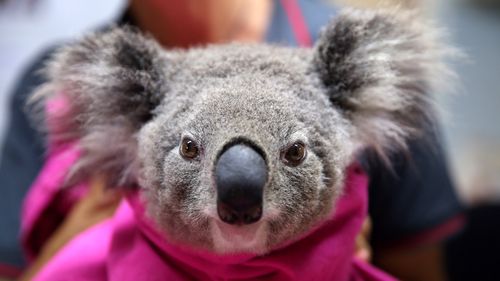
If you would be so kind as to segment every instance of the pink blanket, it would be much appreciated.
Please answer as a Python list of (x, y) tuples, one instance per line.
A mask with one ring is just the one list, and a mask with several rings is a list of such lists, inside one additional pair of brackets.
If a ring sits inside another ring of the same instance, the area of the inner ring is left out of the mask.
[[(180, 248), (166, 241), (144, 214), (143, 207), (136, 192), (123, 199), (114, 216), (88, 229), (75, 237), (50, 260), (34, 279), (39, 281), (76, 280), (255, 280), (394, 280), (392, 277), (353, 257), (355, 237), (367, 213), (367, 176), (354, 164), (349, 170), (344, 193), (338, 204), (334, 217), (316, 230), (297, 241), (264, 256), (217, 256), (188, 249)], [(82, 184), (72, 189), (59, 190), (59, 188), (69, 168), (79, 156), (79, 152), (74, 144), (65, 144), (52, 149), (45, 166), (26, 198), (23, 215), (22, 234), (25, 247), (29, 257), (35, 257), (40, 247), (62, 220), (65, 214), (76, 200), (85, 193), (88, 185)]]
[[(80, 233), (64, 246), (42, 269), (33, 280), (42, 281), (73, 280), (115, 280), (119, 281), (138, 280), (152, 281), (157, 280), (312, 280), (390, 281), (395, 279), (367, 264), (354, 258), (354, 241), (367, 214), (368, 196), (367, 177), (358, 165), (353, 165), (349, 168), (344, 192), (337, 205), (335, 216), (299, 240), (263, 256), (242, 255), (234, 256), (219, 256), (209, 253), (179, 247), (168, 242), (156, 229), (153, 222), (145, 216), (144, 207), (139, 198), (139, 191), (131, 192), (122, 201), (114, 216)], [(65, 176), (80, 154), (77, 143), (59, 143), (52, 141), (45, 165), (26, 198), (24, 204), (21, 229), (23, 244), (29, 259), (35, 258), (43, 245), (64, 219), (71, 208), (88, 190), (88, 183), (82, 183), (71, 188), (60, 189)], [(50, 117), (64, 113), (65, 107), (64, 99), (56, 99), (49, 102), (46, 115)], [(50, 131), (61, 129), (52, 124), (49, 117), (48, 126)]]

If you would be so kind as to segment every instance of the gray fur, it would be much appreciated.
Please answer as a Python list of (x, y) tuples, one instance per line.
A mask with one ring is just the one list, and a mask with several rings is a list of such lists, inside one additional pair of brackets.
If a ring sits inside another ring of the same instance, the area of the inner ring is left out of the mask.
[[(373, 147), (382, 155), (394, 148), (404, 148), (406, 139), (417, 132), (432, 111), (429, 94), (440, 74), (448, 73), (441, 61), (443, 48), (436, 43), (433, 29), (423, 24), (416, 15), (348, 10), (338, 16), (325, 30), (318, 44), (312, 49), (297, 49), (264, 45), (248, 45), (234, 44), (193, 49), (188, 51), (164, 51), (153, 41), (127, 29), (114, 29), (103, 34), (92, 34), (78, 43), (61, 49), (47, 69), (50, 81), (35, 94), (35, 98), (49, 98), (61, 93), (71, 100), (69, 112), (59, 121), (65, 129), (55, 136), (62, 140), (79, 139), (84, 154), (69, 176), (70, 182), (98, 171), (107, 175), (113, 185), (139, 185), (149, 213), (168, 239), (177, 243), (220, 253), (233, 252), (265, 253), (306, 233), (330, 217), (342, 189), (346, 168), (362, 148)], [(254, 228), (248, 225), (248, 231), (256, 231), (256, 242), (245, 246), (221, 240), (217, 220), (213, 169), (217, 156), (226, 144), (236, 139), (246, 139), (263, 151), (270, 170), (265, 192), (263, 218)], [(283, 148), (296, 141), (302, 141), (307, 147), (307, 159), (295, 168), (285, 165), (280, 158)], [(187, 160), (178, 154), (181, 136), (188, 136), (199, 143), (201, 154), (196, 160)]]
[(316, 47), (315, 66), (328, 89), (328, 95), (333, 104), (338, 106), (358, 129), (355, 138), (363, 145), (368, 145), (375, 149), (382, 158), (387, 159), (386, 153), (391, 150), (405, 149), (407, 137), (417, 137), (422, 126), (429, 126), (434, 117), (433, 102), (429, 92), (442, 90), (442, 85), (454, 77), (443, 62), (443, 57), (451, 57), (458, 54), (454, 49), (443, 46), (439, 40), (442, 35), (439, 29), (431, 28), (427, 22), (415, 12), (409, 11), (404, 12), (396, 10), (381, 12), (357, 10), (347, 10), (342, 13), (324, 30), (323, 35)]
[(132, 28), (115, 29), (104, 34), (91, 34), (80, 41), (60, 49), (45, 70), (50, 82), (42, 86), (33, 96), (31, 102), (62, 94), (68, 98), (70, 111), (66, 114), (58, 117), (54, 122), (60, 130), (50, 136), (56, 141), (65, 141), (79, 138), (84, 151), (89, 151), (73, 168), (68, 182), (69, 186), (95, 172), (95, 167), (109, 176), (109, 185), (129, 185), (135, 182), (134, 172), (137, 168), (137, 159), (135, 135), (137, 131), (152, 115), (152, 111), (162, 100), (166, 87), (163, 67), (165, 63), (161, 49), (153, 40), (145, 37)]

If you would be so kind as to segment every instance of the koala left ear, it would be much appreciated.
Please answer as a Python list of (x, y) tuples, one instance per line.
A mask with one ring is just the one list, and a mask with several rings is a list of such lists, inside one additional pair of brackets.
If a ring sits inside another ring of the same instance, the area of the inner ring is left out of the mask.
[(435, 90), (438, 83), (448, 83), (443, 79), (452, 74), (443, 63), (442, 59), (451, 49), (445, 48), (437, 42), (438, 31), (428, 26), (415, 12), (389, 11), (367, 11), (348, 9), (339, 14), (325, 29), (315, 48), (313, 68), (318, 74), (325, 87), (330, 100), (346, 117), (354, 126), (354, 140), (359, 141), (358, 146), (372, 146), (383, 156), (384, 152), (398, 148), (406, 148), (406, 138), (416, 134), (432, 119), (433, 111), (431, 95)]
[[(55, 53), (45, 70), (48, 81), (35, 92), (30, 101), (44, 106), (47, 113), (45, 117), (51, 141), (77, 140), (82, 149), (82, 156), (78, 163), (73, 167), (68, 184), (72, 184), (88, 175), (97, 168), (110, 179), (109, 185), (121, 185), (132, 184), (137, 164), (136, 153), (137, 146), (135, 134), (153, 115), (154, 109), (160, 105), (167, 90), (167, 85), (165, 76), (166, 58), (158, 44), (153, 40), (128, 27), (123, 27), (89, 35), (81, 40), (63, 47)], [(51, 113), (51, 102), (64, 99), (64, 110)]]
[(164, 76), (166, 62), (161, 55), (160, 51), (161, 47), (153, 40), (143, 35), (136, 29), (128, 27), (114, 28), (105, 32), (92, 34), (75, 43), (63, 47), (54, 56), (45, 71), (52, 87), (66, 94), (74, 107), (76, 106), (80, 114), (79, 119), (85, 123), (100, 122), (110, 119), (122, 118), (133, 127), (139, 127), (152, 116), (152, 112), (160, 103), (165, 92), (166, 85)]

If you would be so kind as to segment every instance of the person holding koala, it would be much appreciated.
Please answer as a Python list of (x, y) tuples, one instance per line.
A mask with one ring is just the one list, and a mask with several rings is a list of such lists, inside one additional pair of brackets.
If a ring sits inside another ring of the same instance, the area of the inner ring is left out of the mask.
[[(135, 139), (129, 134), (142, 125), (137, 121), (150, 120), (153, 114), (155, 119), (166, 121), (159, 128), (154, 128), (160, 125), (147, 124), (150, 131), (148, 137), (140, 137), (140, 147), (158, 148), (159, 145), (154, 143), (156, 138), (155, 132), (159, 129), (164, 130), (172, 135), (163, 135), (161, 142), (181, 147), (180, 153), (186, 158), (197, 157), (202, 149), (206, 153), (209, 153), (200, 143), (219, 143), (214, 140), (220, 137), (219, 146), (214, 147), (212, 152), (218, 152), (221, 154), (216, 158), (217, 153), (206, 159), (218, 159), (216, 171), (222, 171), (220, 177), (225, 178), (226, 165), (221, 161), (227, 158), (230, 164), (234, 155), (248, 155), (247, 164), (256, 167), (256, 174), (266, 175), (259, 178), (274, 178), (272, 169), (278, 169), (268, 159), (273, 154), (276, 139), (269, 139), (270, 136), (280, 135), (281, 128), (278, 125), (295, 124), (310, 124), (312, 120), (323, 120), (325, 123), (317, 124), (313, 122), (319, 131), (313, 133), (305, 128), (298, 128), (295, 134), (283, 135), (283, 139), (290, 139), (288, 150), (283, 151), (284, 155), (290, 153), (290, 159), (298, 159), (298, 169), (292, 169), (294, 165), (283, 166), (284, 172), (290, 173), (288, 179), (295, 177), (299, 186), (310, 186), (304, 183), (324, 178), (329, 183), (324, 197), (329, 199), (322, 204), (334, 208), (343, 177), (351, 177), (341, 171), (348, 171), (347, 165), (355, 152), (360, 153), (359, 148), (367, 146), (379, 148), (377, 157), (368, 157), (369, 153), (362, 153), (364, 162), (378, 162), (369, 166), (370, 179), (371, 179), (370, 198), (371, 201), (370, 215), (373, 217), (376, 259), (378, 251), (389, 253), (397, 250), (378, 250), (383, 248), (381, 245), (390, 241), (395, 242), (410, 234), (434, 226), (460, 212), (451, 188), (438, 145), (436, 154), (423, 148), (422, 140), (409, 141), (409, 152), (421, 177), (423, 173), (427, 178), (425, 178), (426, 184), (423, 184), (424, 179), (416, 176), (409, 164), (397, 156), (390, 156), (390, 162), (394, 162), (394, 170), (399, 177), (393, 176), (379, 160), (387, 146), (402, 145), (405, 134), (410, 132), (416, 121), (414, 117), (426, 117), (426, 103), (416, 103), (414, 108), (407, 108), (412, 114), (408, 114), (395, 110), (396, 115), (387, 115), (386, 119), (377, 119), (379, 123), (369, 123), (375, 118), (384, 117), (384, 112), (379, 112), (379, 106), (386, 105), (370, 103), (370, 99), (362, 96), (355, 99), (346, 98), (345, 94), (355, 89), (363, 89), (367, 81), (360, 80), (359, 77), (369, 78), (366, 73), (358, 73), (362, 69), (354, 66), (365, 63), (349, 57), (349, 61), (341, 51), (348, 51), (356, 45), (349, 45), (359, 41), (367, 44), (372, 41), (374, 43), (385, 38), (372, 37), (362, 32), (365, 18), (356, 19), (355, 13), (340, 15), (335, 24), (326, 31), (316, 48), (317, 53), (314, 56), (315, 66), (306, 65), (309, 62), (311, 54), (287, 50), (248, 48), (239, 50), (221, 48), (219, 52), (215, 47), (212, 54), (198, 49), (183, 55), (174, 52), (159, 57), (156, 54), (160, 48), (152, 44), (140, 45), (145, 39), (116, 30), (101, 39), (88, 39), (88, 45), (78, 46), (67, 52), (67, 61), (60, 57), (60, 65), (53, 67), (54, 73), (52, 79), (62, 79), (60, 85), (65, 85), (68, 81), (73, 81), (80, 85), (87, 85), (76, 76), (82, 76), (83, 67), (77, 68), (80, 64), (89, 66), (84, 73), (92, 74), (92, 64), (84, 59), (94, 57), (95, 62), (116, 60), (125, 64), (116, 69), (127, 77), (137, 79), (132, 85), (122, 80), (106, 86), (125, 92), (135, 89), (142, 93), (193, 92), (189, 99), (182, 95), (176, 96), (168, 102), (186, 108), (177, 111), (193, 111), (205, 117), (195, 124), (183, 123), (193, 118), (185, 116), (184, 122), (181, 114), (178, 117), (155, 115), (162, 110), (156, 109), (152, 113), (150, 106), (164, 102), (160, 96), (147, 96), (149, 100), (144, 103), (133, 103), (140, 100), (132, 97), (130, 100), (117, 100), (116, 102), (125, 102), (124, 108), (134, 108), (135, 110), (124, 116), (117, 108), (118, 104), (111, 100), (103, 103), (103, 100), (87, 100), (93, 103), (97, 111), (87, 113), (96, 116), (95, 122), (100, 122), (98, 116), (112, 119), (117, 116), (122, 116), (124, 127), (116, 128), (112, 139), (122, 139), (123, 143), (115, 143), (115, 146), (85, 147), (85, 150), (93, 151), (88, 157), (97, 157), (97, 159), (82, 158), (74, 170), (74, 181), (77, 182), (96, 171), (88, 170), (98, 163), (103, 177), (95, 177), (91, 190), (102, 190), (99, 186), (133, 185), (137, 179), (135, 164), (138, 164), (134, 150), (127, 150), (135, 147), (130, 143)], [(263, 15), (256, 23), (247, 22), (247, 24), (229, 24), (221, 19), (210, 21), (212, 26), (228, 27), (240, 26), (241, 31), (227, 30), (223, 32), (207, 32), (201, 28), (192, 32), (176, 32), (182, 21), (175, 20), (174, 13), (185, 20), (190, 18), (181, 12), (197, 13), (178, 3), (178, 9), (159, 9), (147, 1), (132, 1), (129, 16), (125, 19), (130, 22), (133, 17), (133, 22), (142, 29), (152, 31), (152, 34), (163, 46), (188, 46), (205, 42), (226, 42), (233, 38), (241, 41), (260, 41), (264, 36), (266, 28), (266, 18), (270, 19), (271, 12), (268, 1), (255, 1), (261, 5), (251, 4), (254, 9), (242, 9), (251, 14)], [(321, 209), (318, 205), (316, 210), (309, 205), (307, 200), (289, 199), (302, 213), (290, 210), (286, 212), (291, 216), (280, 218), (296, 222), (293, 225), (286, 225), (290, 232), (286, 235), (278, 231), (259, 242), (264, 244), (252, 244), (249, 249), (254, 249), (258, 253), (267, 253), (273, 247), (305, 230), (294, 229), (295, 226), (307, 229), (312, 225), (325, 217), (324, 213), (328, 213), (329, 207)], [(229, 199), (219, 198), (216, 201), (225, 203), (217, 204), (216, 213), (228, 226), (223, 225), (221, 229), (231, 228), (235, 221), (237, 224), (257, 221), (258, 222), (269, 220), (272, 215), (271, 208), (267, 206), (273, 202), (261, 202), (264, 190), (269, 190), (269, 186), (264, 189), (263, 183), (255, 182), (255, 187), (252, 190), (261, 190), (255, 196), (257, 204), (249, 204), (256, 208), (249, 208), (254, 211), (244, 213), (242, 216), (234, 215)], [(182, 231), (181, 217), (168, 216), (180, 229), (170, 235), (178, 238), (188, 244), (214, 251), (234, 250), (235, 245), (228, 244), (224, 241), (213, 244), (203, 240), (207, 238), (206, 233), (201, 231), (192, 231), (197, 225), (193, 220), (185, 231)], [(272, 110), (265, 110), (266, 119), (261, 117), (263, 113), (248, 111), (249, 114), (256, 114), (250, 120), (260, 120), (259, 123), (245, 124), (250, 121), (239, 120), (239, 113), (242, 108), (241, 104), (232, 104), (230, 101), (221, 102), (225, 99), (222, 94), (238, 94), (233, 100), (238, 102), (239, 94), (249, 98), (248, 105), (255, 105), (254, 109), (264, 106), (262, 110), (276, 103), (273, 109), (283, 108), (283, 101), (291, 105), (288, 107), (297, 111), (278, 110), (275, 117)], [(180, 181), (182, 183), (164, 182), (169, 185), (187, 184), (188, 169), (192, 174), (206, 174), (191, 164), (196, 162), (172, 162), (168, 167), (176, 167), (175, 170), (164, 170), (163, 172), (169, 173), (168, 181)], [(85, 128), (89, 135), (80, 131), (74, 133), (90, 144), (99, 140), (111, 138), (98, 128), (106, 128), (102, 123), (88, 124), (96, 127)], [(170, 195), (164, 198), (151, 195), (147, 202), (157, 202), (148, 207), (152, 213), (160, 215), (156, 217), (156, 222), (166, 218), (160, 214), (175, 213), (175, 210), (161, 209), (167, 206), (159, 202), (164, 202)], [(102, 58), (98, 50), (105, 50), (113, 44), (119, 45), (115, 40), (121, 40), (128, 44), (125, 50), (118, 58), (106, 57), (106, 54), (102, 54)], [(159, 159), (155, 159), (164, 154), (151, 148), (142, 151), (141, 162), (143, 164), (150, 161), (150, 167), (158, 167)], [(159, 82), (158, 73), (170, 73), (168, 77), (177, 77), (178, 85), (194, 85), (191, 89), (175, 89), (177, 83)], [(277, 32), (279, 26), (272, 21), (280, 17), (285, 9), (289, 14), (297, 10), (284, 4), (284, 10), (274, 10), (269, 33)], [(324, 174), (312, 172), (309, 180), (304, 179), (306, 166), (301, 165), (306, 156), (299, 157), (303, 154), (307, 155), (307, 159), (312, 170), (316, 170), (323, 165)], [(434, 248), (429, 252), (426, 250), (418, 258), (436, 262), (437, 265), (439, 260), (439, 251)], [(127, 74), (127, 67), (138, 67), (152, 77), (133, 78), (135, 76)], [(390, 22), (381, 21), (373, 30), (367, 29), (375, 34), (378, 28), (389, 28), (389, 35), (400, 36), (399, 30), (395, 28), (392, 34)], [(320, 78), (325, 87), (330, 89), (328, 95), (319, 95), (320, 90), (316, 89), (320, 80), (314, 82), (307, 71), (314, 71), (315, 80)], [(372, 68), (375, 81), (382, 81), (388, 85), (397, 82), (381, 75), (378, 68)], [(424, 90), (420, 84), (404, 84), (398, 86), (410, 92), (419, 93)], [(154, 179), (154, 176), (144, 178), (141, 187), (159, 186), (162, 180)], [(86, 97), (72, 96), (74, 93), (68, 92), (69, 102), (83, 102), (76, 107), (86, 107)], [(307, 38), (307, 34), (292, 20), (290, 26), (296, 26), (295, 38)], [(345, 137), (349, 136), (349, 141), (342, 139), (341, 130), (337, 127), (347, 119), (351, 127), (345, 127)], [(114, 212), (114, 208), (107, 209), (105, 217), (93, 216), (94, 219), (88, 224), (93, 225)], [(184, 126), (195, 126), (197, 135), (189, 135), (189, 132), (178, 132)], [(277, 95), (274, 92), (287, 92), (290, 88), (297, 89), (284, 101), (282, 95)], [(202, 84), (201, 81), (192, 78), (197, 76), (207, 78), (214, 77), (211, 84)], [(221, 125), (226, 124), (226, 128), (234, 128), (225, 132), (213, 128), (212, 122)], [(418, 207), (423, 201), (428, 216), (421, 220), (421, 210)], [(176, 203), (199, 201), (192, 194)], [(219, 98), (198, 94), (211, 89)], [(219, 194), (223, 194), (222, 190), (232, 185), (223, 183), (231, 179), (221, 182)], [(333, 108), (331, 106), (325, 108), (325, 98), (329, 95), (329, 101), (336, 106)], [(242, 92), (228, 92), (223, 90), (225, 86), (233, 89), (241, 89)], [(161, 17), (159, 15), (150, 17), (144, 15), (155, 15), (155, 13), (173, 13), (172, 15)], [(432, 212), (432, 203), (439, 205), (439, 214)], [(447, 229), (447, 233), (439, 233), (431, 239), (438, 239), (453, 230)], [(239, 64), (247, 65), (248, 61), (253, 61), (248, 70), (242, 66), (240, 71)], [(267, 137), (259, 135), (267, 130), (262, 128), (272, 128)], [(234, 120), (226, 120), (235, 107)], [(286, 198), (285, 194), (273, 194), (277, 199)], [(276, 56), (276, 60), (267, 60), (270, 52)], [(409, 274), (402, 271), (409, 269), (399, 265), (400, 274)], [(296, 115), (303, 116), (304, 120), (293, 121)], [(276, 186), (294, 186), (285, 183), (274, 183)], [(289, 83), (299, 83), (290, 78), (296, 76), (301, 83), (299, 85)], [(235, 80), (223, 80), (224, 76), (235, 77)], [(110, 201), (114, 203), (105, 206), (116, 206), (115, 196)], [(94, 89), (99, 89), (97, 84), (87, 84)], [(311, 92), (315, 98), (312, 100), (305, 93)], [(440, 65), (434, 65), (436, 69), (425, 69), (426, 71), (438, 70)], [(146, 174), (155, 175), (157, 173), (151, 169)], [(194, 65), (200, 73), (195, 73), (191, 69)], [(185, 211), (196, 211), (197, 209), (192, 206)], [(387, 201), (388, 194), (397, 198)], [(395, 97), (382, 96), (381, 101)], [(437, 280), (442, 273), (436, 273), (437, 278), (424, 280)], [(170, 28), (159, 29), (160, 23)], [(253, 65), (264, 72), (250, 69)], [(201, 198), (212, 199), (208, 193)], [(382, 88), (370, 88), (371, 90), (377, 90), (382, 93)], [(83, 51), (79, 57), (74, 56), (78, 51)], [(97, 49), (85, 49), (94, 45), (98, 47)], [(364, 110), (362, 106), (378, 110)], [(182, 140), (176, 140), (178, 134), (182, 135)], [(182, 194), (175, 195), (175, 198), (182, 199)], [(219, 62), (230, 62), (229, 67)], [(248, 78), (240, 73), (249, 72)], [(270, 80), (275, 74), (278, 81)], [(98, 98), (99, 91), (96, 91), (96, 96), (87, 98)], [(332, 148), (335, 147), (336, 155), (332, 155)], [(408, 206), (414, 207), (413, 213), (408, 209)], [(173, 127), (164, 127), (166, 124), (173, 124)], [(381, 123), (391, 127), (379, 127)], [(165, 64), (169, 66), (163, 70), (162, 65)], [(437, 188), (436, 190), (427, 190), (429, 187)], [(345, 66), (346, 67), (332, 68), (331, 66)], [(63, 246), (55, 247), (57, 252)], [(212, 66), (210, 69), (205, 68), (207, 64)], [(357, 50), (361, 56), (363, 49)], [(66, 124), (74, 129), (74, 124)], [(329, 133), (326, 135), (319, 133), (323, 131)], [(315, 187), (321, 186), (323, 183), (319, 182)], [(296, 194), (303, 198), (306, 194)], [(421, 47), (425, 49), (430, 46), (422, 45)], [(234, 61), (235, 58), (241, 58), (241, 61)], [(266, 79), (258, 78), (265, 74)], [(286, 193), (294, 194), (293, 189)], [(359, 28), (361, 33), (353, 32)], [(150, 141), (152, 146), (144, 145)], [(131, 166), (123, 167), (125, 162)], [(429, 56), (435, 55), (433, 52), (428, 53)], [(398, 106), (397, 100), (391, 100)], [(99, 191), (90, 194), (102, 194)], [(188, 216), (197, 216), (195, 212)], [(166, 24), (166, 19), (173, 19)], [(249, 184), (253, 184), (252, 179), (249, 179)], [(370, 114), (382, 113), (380, 116)], [(411, 25), (416, 23), (402, 22)], [(121, 158), (115, 155), (132, 158)], [(278, 202), (277, 213), (280, 213)], [(214, 118), (206, 118), (205, 114)], [(92, 53), (91, 57), (85, 51)], [(390, 261), (386, 266), (391, 267)], [(308, 40), (303, 41), (306, 46)], [(168, 226), (164, 227), (168, 233)], [(252, 85), (247, 82), (251, 79)], [(379, 97), (373, 100), (376, 103)], [(325, 147), (321, 148), (322, 141)], [(320, 155), (329, 159), (323, 159)], [(428, 196), (432, 195), (431, 201)], [(412, 77), (414, 79), (423, 77)], [(273, 91), (263, 89), (274, 89)]]

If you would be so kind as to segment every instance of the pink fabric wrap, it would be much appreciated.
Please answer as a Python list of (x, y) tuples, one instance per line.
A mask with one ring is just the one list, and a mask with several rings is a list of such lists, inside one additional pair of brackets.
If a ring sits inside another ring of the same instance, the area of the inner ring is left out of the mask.
[[(310, 280), (390, 281), (395, 279), (373, 267), (353, 257), (355, 238), (367, 213), (367, 177), (357, 164), (349, 168), (344, 193), (338, 203), (333, 218), (299, 240), (263, 256), (242, 255), (238, 256), (220, 256), (179, 247), (167, 241), (156, 229), (152, 221), (145, 217), (143, 204), (140, 202), (138, 192), (129, 194), (121, 203), (114, 216), (82, 232), (65, 245), (42, 269), (33, 280), (40, 281), (75, 280), (115, 280), (119, 281), (136, 280)], [(26, 198), (23, 212), (22, 235), (24, 245), (30, 259), (35, 257), (41, 246), (57, 227), (76, 200), (85, 194), (88, 187), (86, 183), (67, 189), (60, 189), (65, 175), (80, 155), (76, 143), (60, 144), (51, 146), (45, 165)]]

